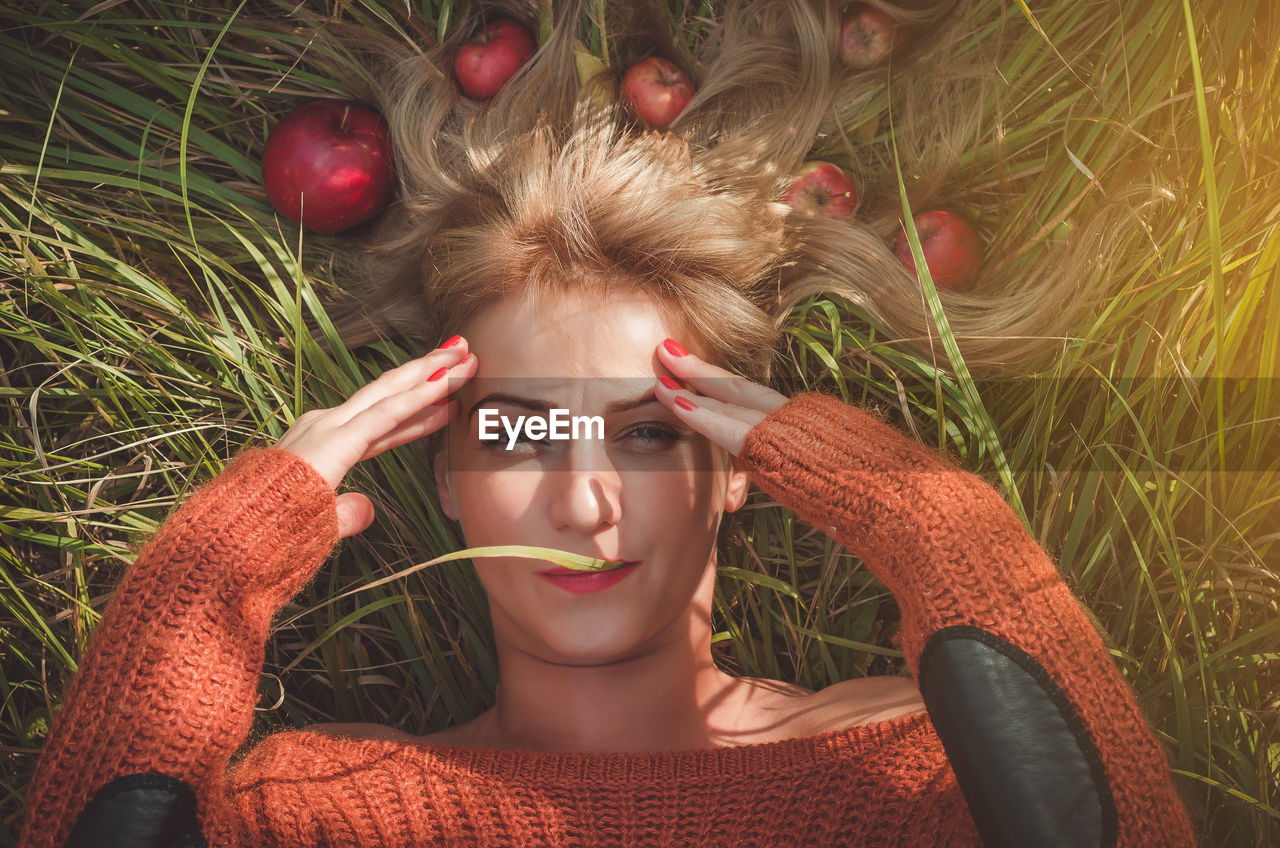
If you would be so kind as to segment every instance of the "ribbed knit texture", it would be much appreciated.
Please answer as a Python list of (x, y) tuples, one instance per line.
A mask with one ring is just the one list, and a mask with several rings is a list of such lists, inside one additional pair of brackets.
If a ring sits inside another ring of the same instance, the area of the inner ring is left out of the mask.
[[(166, 522), (122, 581), (53, 728), (30, 790), (22, 848), (60, 846), (96, 789), (122, 774), (151, 771), (186, 780), (196, 789), (203, 831), (212, 846), (428, 845), (455, 846), (979, 846), (979, 838), (941, 745), (926, 714), (774, 742), (702, 750), (623, 753), (508, 751), (346, 738), (305, 730), (273, 734), (228, 769), (229, 757), (248, 735), (271, 615), (314, 574), (337, 541), (334, 494), (308, 464), (279, 449), (245, 451)], [(739, 460), (765, 492), (848, 547), (892, 590), (903, 610), (903, 645), (914, 674), (926, 639), (940, 627), (968, 623), (1000, 636), (1033, 656), (1068, 696), (1095, 742), (1119, 813), (1119, 846), (1190, 846), (1195, 844), (1161, 749), (1099, 636), (1049, 560), (994, 488), (865, 411), (818, 393), (795, 396), (751, 430)]]

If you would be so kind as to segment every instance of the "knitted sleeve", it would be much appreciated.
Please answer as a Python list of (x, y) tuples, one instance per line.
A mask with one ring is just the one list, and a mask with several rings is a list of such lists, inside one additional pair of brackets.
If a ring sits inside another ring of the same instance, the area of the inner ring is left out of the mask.
[(770, 496), (847, 547), (892, 591), (901, 609), (903, 651), (986, 844), (1194, 846), (1190, 823), (1174, 787), (1164, 752), (1095, 628), (1049, 558), (996, 490), (931, 447), (909, 438), (861, 408), (821, 394), (805, 393), (792, 398), (749, 431), (738, 462)]
[[(197, 844), (226, 845), (236, 840), (223, 798), (223, 779), (230, 758), (250, 730), (271, 616), (310, 579), (338, 541), (334, 492), (309, 464), (286, 451), (270, 448), (244, 451), (216, 478), (199, 489), (162, 525), (121, 581), (97, 629), (44, 746), (28, 795), (21, 848), (94, 844), (108, 828), (127, 844)], [(188, 833), (193, 807), (200, 835)]]

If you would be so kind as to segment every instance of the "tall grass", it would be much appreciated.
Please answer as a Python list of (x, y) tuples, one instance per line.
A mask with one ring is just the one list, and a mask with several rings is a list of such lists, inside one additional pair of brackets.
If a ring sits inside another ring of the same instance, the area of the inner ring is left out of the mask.
[[(813, 297), (787, 323), (785, 392), (817, 387), (892, 409), (899, 423), (1000, 486), (1093, 612), (1163, 741), (1206, 846), (1261, 846), (1280, 842), (1280, 663), (1280, 478), (1280, 288), (1274, 284), (1280, 253), (1276, 77), (1280, 13), (1272, 4), (998, 4), (991, 12), (1017, 35), (1000, 69), (1010, 88), (976, 107), (993, 119), (966, 163), (971, 179), (958, 203), (980, 223), (991, 262), (1030, 263), (1038, 246), (1087, 228), (1089, 204), (1127, 201), (1134, 210), (1105, 305), (1064, 346), (1055, 369), (1019, 380), (986, 381), (957, 362), (937, 295), (926, 284), (923, 297), (939, 318), (937, 355), (929, 361), (904, 353), (847, 303)], [(288, 7), (151, 2), (8, 5), (0, 14), (0, 455), (0, 845), (13, 843), (26, 785), (51, 717), (115, 583), (141, 541), (182, 497), (243, 444), (274, 441), (302, 409), (334, 403), (409, 352), (391, 344), (331, 354), (311, 339), (308, 322), (332, 334), (324, 306), (333, 244), (276, 219), (261, 194), (257, 159), (270, 126), (288, 107), (338, 88), (312, 64), (282, 62), (281, 34), (259, 30), (244, 12), (285, 16)], [(408, 446), (364, 464), (350, 480), (378, 504), (378, 524), (354, 541), (283, 614), (269, 647), (258, 731), (317, 720), (380, 721), (421, 733), (466, 719), (488, 706), (497, 675), (484, 594), (469, 565), (448, 563), (330, 604), (335, 595), (463, 544), (438, 509), (424, 456)], [(755, 492), (727, 540), (716, 602), (716, 648), (726, 669), (817, 687), (867, 673), (902, 673), (893, 601), (848, 552)], [(850, 105), (815, 143), (816, 154), (858, 165), (885, 202), (906, 202), (910, 159), (894, 158), (892, 81)], [(450, 33), (454, 3), (360, 0), (343, 6), (346, 16), (422, 39)], [(668, 5), (689, 39), (698, 38), (715, 4)], [(607, 58), (609, 41), (595, 9), (584, 23), (584, 44)]]

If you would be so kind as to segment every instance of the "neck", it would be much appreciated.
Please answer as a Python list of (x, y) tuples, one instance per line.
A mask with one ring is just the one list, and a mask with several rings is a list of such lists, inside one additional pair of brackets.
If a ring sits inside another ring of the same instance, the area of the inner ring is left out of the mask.
[(705, 748), (728, 744), (734, 730), (744, 727), (748, 701), (755, 687), (716, 668), (712, 655), (710, 611), (715, 572), (713, 557), (687, 615), (677, 618), (626, 659), (603, 664), (579, 665), (556, 663), (519, 649), (509, 640), (498, 639), (500, 678), (494, 706), (474, 721), (474, 736), (487, 748), (557, 751), (626, 752)]

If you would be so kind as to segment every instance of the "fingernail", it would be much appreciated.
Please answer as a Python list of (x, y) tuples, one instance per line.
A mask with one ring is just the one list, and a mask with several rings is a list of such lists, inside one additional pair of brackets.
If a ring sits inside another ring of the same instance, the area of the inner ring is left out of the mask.
[(667, 351), (673, 355), (678, 357), (687, 355), (687, 351), (677, 342), (672, 339), (668, 338), (664, 340), (663, 344)]
[(440, 348), (447, 348), (452, 347), (459, 343), (461, 339), (460, 335), (456, 334), (441, 344)]
[(685, 410), (692, 410), (697, 408), (695, 404), (683, 396), (676, 396), (675, 401), (676, 405)]
[(683, 387), (676, 380), (666, 375), (661, 375), (658, 380), (666, 387), (673, 390), (679, 390)]
[(460, 361), (460, 364), (468, 361), (471, 357), (471, 353), (468, 349), (468, 351)]
[(441, 367), (428, 378), (428, 381), (434, 381), (438, 380), (442, 377), (447, 373), (448, 369), (447, 367)]
[(446, 406), (452, 401), (452, 397), (446, 397), (433, 404), (435, 406)]

